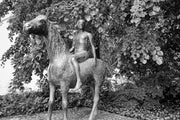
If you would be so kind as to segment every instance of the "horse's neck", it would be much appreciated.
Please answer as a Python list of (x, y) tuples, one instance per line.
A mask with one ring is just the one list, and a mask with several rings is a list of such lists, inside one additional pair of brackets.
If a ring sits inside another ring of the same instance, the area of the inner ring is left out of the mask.
[(54, 23), (49, 23), (48, 35), (46, 36), (45, 37), (46, 45), (49, 58), (54, 58), (56, 56), (60, 56), (58, 55), (66, 53), (70, 50), (69, 49), (66, 44), (63, 38), (61, 37), (60, 32), (60, 27), (57, 26), (59, 25), (54, 25)]
[(70, 54), (68, 53), (61, 53), (54, 56), (50, 56), (52, 57), (49, 56), (49, 61), (51, 63), (59, 63), (57, 64), (63, 63), (68, 61), (69, 57)]

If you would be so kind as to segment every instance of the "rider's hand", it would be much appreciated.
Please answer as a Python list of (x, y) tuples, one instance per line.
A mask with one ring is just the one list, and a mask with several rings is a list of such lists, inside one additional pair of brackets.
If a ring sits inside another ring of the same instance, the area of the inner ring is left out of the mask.
[(74, 50), (74, 46), (70, 48), (69, 52), (73, 52)]

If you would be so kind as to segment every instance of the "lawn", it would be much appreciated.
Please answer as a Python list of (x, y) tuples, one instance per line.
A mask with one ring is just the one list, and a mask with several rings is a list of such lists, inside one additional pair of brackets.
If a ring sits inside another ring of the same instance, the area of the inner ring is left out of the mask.
[[(87, 120), (90, 114), (91, 110), (90, 108), (72, 108), (74, 109), (69, 109), (68, 113), (69, 117), (69, 120)], [(47, 116), (47, 112), (45, 112), (41, 113), (32, 115), (24, 115), (14, 116), (2, 118), (0, 118), (0, 120), (46, 120)], [(101, 111), (100, 110), (98, 111), (97, 120), (135, 120), (135, 119), (124, 117), (117, 114)], [(62, 111), (54, 111), (53, 114), (52, 118), (54, 118), (51, 120), (62, 120)]]

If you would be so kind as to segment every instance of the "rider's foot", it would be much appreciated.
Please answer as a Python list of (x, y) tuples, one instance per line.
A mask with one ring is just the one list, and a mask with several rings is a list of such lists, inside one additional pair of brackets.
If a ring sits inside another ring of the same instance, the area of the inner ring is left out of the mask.
[(72, 88), (74, 89), (69, 89), (69, 93), (80, 93), (81, 94), (82, 93), (82, 89), (80, 88)]
[(80, 82), (81, 83), (77, 83), (77, 86), (76, 84), (75, 88), (69, 90), (70, 93), (82, 93), (82, 91), (81, 87), (82, 83)]

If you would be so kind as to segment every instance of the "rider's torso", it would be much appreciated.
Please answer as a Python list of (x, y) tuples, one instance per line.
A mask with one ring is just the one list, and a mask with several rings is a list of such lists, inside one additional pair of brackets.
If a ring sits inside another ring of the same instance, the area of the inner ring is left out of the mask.
[(84, 51), (89, 51), (90, 47), (89, 37), (88, 34), (90, 33), (84, 32), (79, 32), (75, 38), (74, 41), (75, 39), (75, 47), (74, 45), (75, 49), (75, 52)]

